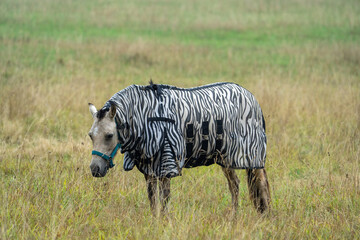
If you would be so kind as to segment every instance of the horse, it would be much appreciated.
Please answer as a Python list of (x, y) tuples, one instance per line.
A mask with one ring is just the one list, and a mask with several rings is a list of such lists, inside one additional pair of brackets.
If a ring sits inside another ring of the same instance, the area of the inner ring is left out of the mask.
[(151, 211), (156, 215), (156, 200), (160, 198), (162, 213), (166, 212), (170, 194), (170, 182), (173, 177), (181, 176), (183, 168), (191, 168), (201, 166), (208, 166), (215, 163), (220, 165), (227, 180), (232, 198), (232, 211), (236, 213), (238, 206), (239, 180), (234, 169), (245, 169), (247, 173), (247, 182), (250, 198), (258, 212), (263, 213), (269, 209), (271, 200), (269, 185), (265, 169), (266, 151), (266, 144), (265, 121), (259, 104), (251, 92), (236, 84), (232, 83), (218, 83), (192, 88), (179, 88), (174, 86), (155, 84), (151, 82), (148, 86), (132, 85), (116, 93), (98, 111), (93, 104), (89, 103), (89, 109), (93, 119), (93, 124), (88, 134), (93, 142), (92, 160), (90, 166), (91, 173), (95, 177), (104, 177), (109, 169), (114, 167), (113, 160), (119, 150), (124, 154), (124, 170), (129, 171), (135, 167), (144, 174)]

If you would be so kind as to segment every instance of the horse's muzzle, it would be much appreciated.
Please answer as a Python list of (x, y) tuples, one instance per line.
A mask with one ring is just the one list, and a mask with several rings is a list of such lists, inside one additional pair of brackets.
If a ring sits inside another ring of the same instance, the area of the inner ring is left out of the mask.
[(91, 165), (90, 167), (92, 175), (94, 176), (92, 177), (104, 177), (106, 175), (107, 171), (107, 167), (106, 167), (101, 171), (100, 167), (96, 165)]

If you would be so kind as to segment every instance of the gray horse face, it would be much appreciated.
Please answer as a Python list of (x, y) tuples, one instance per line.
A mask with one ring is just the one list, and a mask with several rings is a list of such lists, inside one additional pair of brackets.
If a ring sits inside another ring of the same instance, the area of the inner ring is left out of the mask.
[[(93, 104), (89, 103), (89, 109), (93, 117), (94, 121), (92, 126), (89, 132), (89, 135), (93, 143), (93, 150), (97, 151), (110, 156), (112, 152), (116, 146), (118, 141), (116, 130), (116, 125), (114, 119), (116, 112), (116, 108), (112, 106), (109, 110), (105, 111), (101, 108), (98, 112)], [(91, 172), (94, 177), (104, 177), (106, 174), (109, 167), (109, 162), (101, 157), (96, 155), (92, 155), (92, 160), (90, 166)]]

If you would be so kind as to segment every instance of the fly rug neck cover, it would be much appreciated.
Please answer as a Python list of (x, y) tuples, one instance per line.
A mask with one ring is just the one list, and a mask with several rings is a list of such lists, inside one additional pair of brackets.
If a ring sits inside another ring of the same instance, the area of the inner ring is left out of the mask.
[(253, 169), (264, 168), (266, 155), (266, 143), (265, 124), (261, 108), (252, 94), (247, 90), (236, 84), (230, 83), (217, 83), (199, 87), (186, 89), (165, 85), (156, 85), (142, 86), (132, 85), (117, 93), (103, 107), (109, 107), (111, 103), (116, 105), (117, 113), (115, 118), (120, 136), (121, 150), (124, 154), (124, 170), (131, 170), (135, 166), (144, 174), (159, 178), (169, 178), (181, 175), (182, 168), (187, 168), (210, 165), (216, 163), (226, 168), (241, 169)]

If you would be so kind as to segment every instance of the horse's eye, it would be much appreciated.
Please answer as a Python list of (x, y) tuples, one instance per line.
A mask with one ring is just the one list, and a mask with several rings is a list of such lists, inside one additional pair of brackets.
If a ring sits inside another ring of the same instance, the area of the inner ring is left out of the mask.
[(111, 140), (113, 136), (113, 134), (106, 134), (105, 137), (106, 140)]

